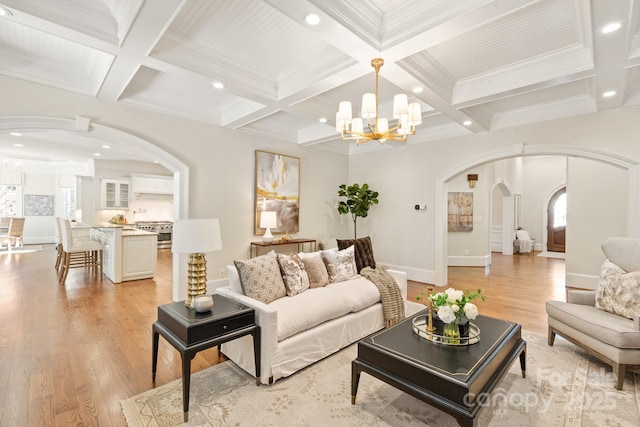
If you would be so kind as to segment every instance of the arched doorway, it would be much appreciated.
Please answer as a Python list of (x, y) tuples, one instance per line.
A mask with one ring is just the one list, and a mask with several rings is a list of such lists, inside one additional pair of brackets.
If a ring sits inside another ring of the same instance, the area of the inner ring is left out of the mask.
[[(117, 141), (124, 142), (133, 150), (139, 150), (147, 153), (160, 161), (162, 165), (172, 172), (174, 177), (174, 219), (188, 218), (189, 198), (189, 167), (180, 160), (149, 141), (115, 128), (90, 122), (91, 137), (109, 142)], [(13, 130), (17, 131), (31, 129), (50, 130), (58, 132), (73, 132), (77, 133), (79, 128), (85, 128), (86, 126), (77, 127), (82, 118), (72, 119), (67, 118), (10, 116), (8, 117), (0, 117), (0, 130)], [(173, 254), (173, 299), (177, 301), (186, 297), (186, 275), (181, 273), (181, 265), (183, 273), (186, 262), (180, 263), (180, 254)]]
[[(545, 155), (556, 155), (576, 157), (598, 161), (625, 169), (629, 171), (630, 188), (640, 189), (640, 168), (637, 162), (623, 157), (589, 148), (559, 145), (531, 145), (517, 144), (513, 146), (481, 155), (457, 165), (444, 172), (436, 178), (435, 211), (435, 251), (434, 282), (435, 286), (443, 286), (447, 284), (447, 196), (448, 182), (465, 171), (495, 161), (517, 157)], [(639, 191), (630, 191), (631, 198), (628, 202), (629, 210), (629, 218), (628, 229), (630, 233), (640, 235), (640, 230), (638, 203)]]
[(567, 206), (566, 187), (564, 187), (554, 193), (549, 202), (547, 208), (547, 251), (554, 252), (565, 252), (566, 224), (566, 216)]

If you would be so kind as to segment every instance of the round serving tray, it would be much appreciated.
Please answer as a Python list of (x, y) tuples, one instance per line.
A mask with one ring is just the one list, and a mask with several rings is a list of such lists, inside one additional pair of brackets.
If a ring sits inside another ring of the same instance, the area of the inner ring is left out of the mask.
[(452, 346), (465, 346), (477, 343), (480, 341), (480, 329), (473, 323), (469, 322), (469, 337), (462, 337), (453, 339), (449, 337), (445, 337), (439, 334), (442, 332), (442, 323), (440, 322), (440, 327), (433, 332), (429, 332), (425, 329), (428, 323), (428, 315), (421, 315), (415, 317), (412, 321), (412, 329), (415, 334), (422, 338), (435, 343)]

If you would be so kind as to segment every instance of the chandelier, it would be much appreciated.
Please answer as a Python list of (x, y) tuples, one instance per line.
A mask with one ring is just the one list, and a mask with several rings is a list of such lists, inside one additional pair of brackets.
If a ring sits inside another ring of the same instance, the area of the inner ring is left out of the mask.
[[(338, 111), (336, 115), (336, 130), (340, 132), (340, 140), (355, 140), (357, 144), (375, 140), (382, 145), (388, 140), (399, 141), (406, 141), (408, 135), (415, 135), (415, 126), (421, 124), (421, 107), (419, 103), (408, 104), (407, 94), (399, 94), (394, 96), (393, 109), (393, 119), (397, 119), (396, 126), (389, 128), (388, 118), (378, 117), (378, 81), (379, 71), (384, 62), (383, 58), (375, 58), (370, 62), (376, 73), (376, 82), (375, 93), (365, 93), (362, 98), (361, 117), (352, 118), (352, 111), (351, 102), (347, 101), (340, 102)], [(363, 123), (366, 118), (366, 129)]]

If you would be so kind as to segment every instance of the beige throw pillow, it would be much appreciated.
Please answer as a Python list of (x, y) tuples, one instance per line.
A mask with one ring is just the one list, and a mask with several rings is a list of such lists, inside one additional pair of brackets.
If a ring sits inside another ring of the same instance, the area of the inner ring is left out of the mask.
[(298, 254), (304, 265), (309, 278), (309, 288), (314, 288), (326, 286), (329, 282), (328, 274), (326, 268), (319, 251), (315, 252), (309, 253), (302, 252)]
[(277, 255), (277, 259), (288, 296), (294, 296), (308, 289), (309, 287), (309, 279), (303, 262), (297, 254), (288, 255), (279, 253)]
[(627, 273), (620, 267), (606, 259), (601, 268), (600, 280), (596, 292), (596, 300), (595, 304), (596, 308), (627, 318), (633, 318), (634, 313), (640, 313), (640, 272), (638, 271)]
[(234, 261), (240, 277), (243, 293), (247, 296), (267, 304), (286, 295), (286, 289), (281, 274), (275, 251), (270, 251), (269, 253), (248, 260)]
[(329, 282), (334, 283), (348, 280), (354, 277), (358, 274), (357, 268), (355, 260), (354, 246), (353, 245), (348, 248), (340, 251), (334, 249), (321, 251), (321, 255), (326, 267), (329, 277)]

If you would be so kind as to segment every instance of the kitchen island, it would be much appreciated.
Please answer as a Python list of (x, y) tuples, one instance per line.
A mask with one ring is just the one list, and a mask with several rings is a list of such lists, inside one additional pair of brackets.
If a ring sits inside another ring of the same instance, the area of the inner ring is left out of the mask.
[(149, 278), (153, 277), (157, 269), (157, 233), (136, 229), (126, 225), (106, 225), (92, 228), (90, 233), (92, 238), (101, 242), (103, 246), (104, 260), (103, 269), (106, 276), (114, 283)]

